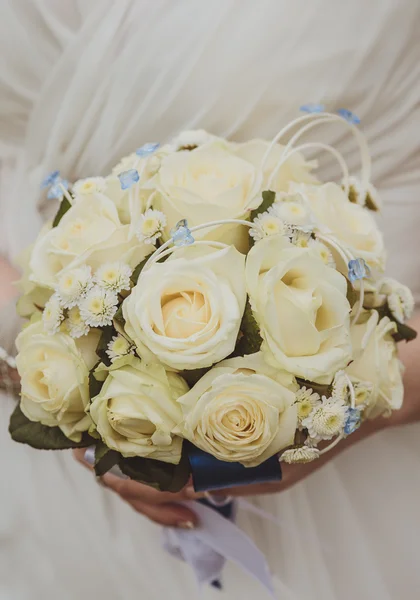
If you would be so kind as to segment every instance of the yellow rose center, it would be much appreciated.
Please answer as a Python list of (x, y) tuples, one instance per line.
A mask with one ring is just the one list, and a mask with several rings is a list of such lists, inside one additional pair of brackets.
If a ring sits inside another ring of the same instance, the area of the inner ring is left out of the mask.
[(162, 315), (164, 327), (164, 335), (173, 338), (187, 338), (201, 331), (208, 323), (210, 316), (210, 310), (206, 299), (202, 293), (196, 292), (183, 291), (176, 294), (167, 296), (162, 299)]

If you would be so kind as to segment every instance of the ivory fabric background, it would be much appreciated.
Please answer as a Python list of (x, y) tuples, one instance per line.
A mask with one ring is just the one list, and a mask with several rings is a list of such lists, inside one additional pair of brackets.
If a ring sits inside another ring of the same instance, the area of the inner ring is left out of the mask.
[[(332, 109), (347, 107), (359, 115), (373, 155), (374, 180), (386, 205), (379, 225), (385, 229), (389, 254), (389, 271), (420, 293), (419, 227), (420, 223), (420, 40), (420, 7), (417, 0), (311, 0), (177, 0), (61, 0), (0, 0), (0, 250), (11, 258), (35, 236), (44, 216), (55, 207), (40, 204), (38, 184), (47, 171), (58, 167), (68, 179), (102, 173), (143, 142), (163, 140), (183, 129), (201, 127), (239, 141), (255, 137), (270, 138), (288, 121), (297, 116), (301, 103), (323, 101)], [(287, 493), (254, 500), (284, 522), (282, 530), (244, 514), (238, 519), (268, 557), (281, 600), (341, 600), (377, 598), (388, 600), (413, 595), (420, 585), (416, 548), (419, 535), (420, 459), (419, 426), (385, 432), (351, 450)], [(167, 596), (187, 600), (198, 597), (189, 569), (161, 552), (159, 530), (94, 482), (67, 453), (39, 453), (10, 442), (5, 428), (12, 401), (1, 399), (0, 462), (2, 478), (0, 501), (0, 597), (9, 600), (63, 600), (88, 597), (158, 600)], [(227, 567), (224, 593), (206, 589), (202, 598), (264, 598), (264, 593), (233, 566)], [(348, 133), (335, 127), (316, 134), (342, 151), (354, 171), (359, 159)], [(321, 176), (334, 178), (336, 166), (328, 157), (321, 157)]]

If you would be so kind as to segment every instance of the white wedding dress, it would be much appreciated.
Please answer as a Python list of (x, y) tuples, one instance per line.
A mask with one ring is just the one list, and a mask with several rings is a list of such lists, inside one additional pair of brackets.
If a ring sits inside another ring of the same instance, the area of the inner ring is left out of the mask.
[[(301, 103), (323, 101), (332, 109), (346, 107), (359, 114), (374, 160), (374, 178), (385, 204), (381, 225), (385, 229), (389, 254), (389, 272), (410, 285), (420, 301), (420, 144), (418, 131), (420, 122), (420, 6), (417, 0), (258, 0), (88, 0), (0, 0), (0, 135), (0, 211), (0, 250), (10, 257), (33, 238), (48, 207), (37, 206), (40, 176), (58, 167), (68, 179), (101, 173), (143, 142), (162, 140), (182, 129), (199, 127), (239, 140), (255, 137), (270, 138), (288, 121), (296, 116)], [(282, 528), (240, 512), (238, 522), (267, 555), (279, 600), (351, 600), (416, 598), (420, 584), (418, 557), (420, 482), (420, 428), (415, 425), (382, 433), (349, 450), (291, 490), (277, 495), (255, 499), (255, 503), (285, 523)], [(199, 596), (190, 568), (161, 551), (159, 528), (139, 515), (117, 497), (97, 485), (93, 477), (73, 461), (70, 453), (41, 453), (9, 441), (6, 425), (13, 401), (2, 396), (0, 442), (0, 600), (72, 600), (79, 598), (139, 600), (191, 600)], [(233, 565), (225, 567), (223, 592), (206, 588), (200, 598), (266, 599), (265, 591)], [(323, 132), (323, 139), (345, 153), (353, 170), (357, 167), (357, 154), (349, 136), (336, 128)], [(321, 177), (337, 176), (334, 163), (321, 157)]]

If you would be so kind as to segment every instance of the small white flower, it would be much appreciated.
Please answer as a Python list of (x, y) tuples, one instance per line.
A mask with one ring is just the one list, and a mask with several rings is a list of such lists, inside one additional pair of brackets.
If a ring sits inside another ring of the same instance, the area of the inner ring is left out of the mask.
[(335, 374), (332, 386), (332, 396), (343, 402), (347, 402), (349, 398), (349, 386), (348, 377), (344, 371), (340, 370)]
[(359, 382), (353, 382), (354, 391), (355, 395), (355, 403), (357, 407), (364, 407), (368, 406), (370, 401), (372, 397), (373, 389), (373, 384), (370, 382), (361, 381)]
[(342, 432), (346, 421), (347, 413), (347, 405), (342, 401), (333, 397), (327, 399), (324, 395), (321, 405), (316, 406), (308, 417), (302, 421), (302, 425), (307, 429), (310, 437), (312, 438), (328, 440)]
[(79, 180), (73, 185), (73, 191), (76, 196), (96, 193), (100, 193), (104, 192), (106, 185), (106, 180), (102, 177), (92, 177)]
[(56, 287), (56, 291), (61, 303), (64, 308), (72, 308), (78, 303), (93, 285), (91, 268), (85, 265), (65, 272), (60, 275)]
[(309, 247), (315, 251), (326, 265), (334, 269), (336, 266), (334, 259), (331, 252), (327, 246), (323, 243), (318, 240), (315, 240), (311, 238), (308, 243)]
[(299, 229), (291, 229), (290, 240), (295, 246), (302, 248), (306, 248), (310, 247), (311, 236), (310, 232)]
[(145, 213), (141, 215), (137, 225), (136, 234), (140, 242), (143, 242), (147, 244), (155, 244), (156, 240), (161, 237), (163, 230), (166, 225), (167, 221), (165, 214), (160, 211), (152, 209), (147, 209)]
[(305, 445), (301, 447), (289, 449), (283, 452), (281, 456), (281, 460), (289, 464), (303, 464), (311, 462), (316, 459), (319, 458), (320, 454), (319, 449)]
[(88, 334), (90, 329), (89, 327), (82, 318), (79, 307), (75, 306), (68, 311), (68, 315), (67, 319), (66, 324), (68, 328), (69, 335), (74, 338), (78, 338)]
[(276, 216), (267, 211), (258, 215), (253, 222), (255, 226), (249, 230), (249, 234), (254, 240), (256, 242), (264, 238), (272, 235), (281, 234), (283, 235), (287, 232), (287, 228), (283, 221)]
[(296, 393), (296, 398), (295, 403), (297, 406), (297, 410), (298, 422), (300, 423), (311, 414), (312, 410), (320, 403), (320, 395), (312, 390), (312, 388), (301, 387)]
[(195, 148), (213, 140), (216, 137), (202, 129), (197, 130), (190, 130), (184, 131), (178, 134), (171, 142), (175, 150)]
[(55, 294), (53, 294), (46, 304), (42, 316), (44, 327), (47, 332), (52, 335), (57, 333), (64, 318), (63, 310), (60, 301), (59, 297)]
[(94, 279), (96, 284), (105, 289), (118, 293), (124, 290), (129, 290), (131, 286), (130, 282), (130, 278), (132, 274), (132, 270), (127, 263), (115, 261), (117, 262), (107, 263), (98, 268), (95, 274)]
[(270, 208), (271, 212), (286, 223), (293, 225), (306, 227), (314, 225), (314, 216), (306, 199), (299, 193), (291, 193), (281, 192), (276, 194), (276, 201)]
[(412, 316), (415, 304), (413, 296), (409, 288), (406, 286), (391, 278), (384, 278), (380, 285), (379, 292), (386, 295), (388, 306), (392, 314), (398, 322), (403, 323)]
[(368, 185), (365, 193), (363, 198), (362, 194), (361, 185), (361, 181), (355, 177), (349, 177), (349, 200), (352, 202), (368, 208), (375, 211), (379, 211), (382, 207), (382, 203), (381, 202), (376, 188), (370, 183)]
[(108, 345), (106, 352), (111, 361), (129, 354), (134, 354), (134, 348), (127, 339), (120, 335), (117, 335), (112, 338)]
[(82, 300), (79, 305), (81, 318), (88, 325), (92, 327), (100, 327), (112, 324), (112, 320), (117, 310), (118, 298), (114, 292), (102, 288), (96, 285), (92, 288)]

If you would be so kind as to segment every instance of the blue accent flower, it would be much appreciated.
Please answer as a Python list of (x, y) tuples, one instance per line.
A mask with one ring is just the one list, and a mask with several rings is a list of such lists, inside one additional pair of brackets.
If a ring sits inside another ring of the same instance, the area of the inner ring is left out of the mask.
[(371, 273), (369, 267), (366, 263), (363, 258), (357, 258), (349, 261), (348, 266), (348, 277), (349, 281), (353, 283), (358, 280), (365, 278), (369, 278)]
[(344, 427), (344, 432), (347, 436), (354, 432), (360, 427), (361, 421), (361, 414), (359, 408), (347, 408), (347, 418)]
[(64, 190), (68, 191), (69, 185), (69, 181), (57, 177), (55, 181), (51, 186), (48, 192), (47, 197), (49, 199), (56, 199), (61, 200), (64, 195)]
[(123, 172), (118, 175), (120, 181), (121, 189), (124, 190), (129, 189), (133, 185), (139, 181), (140, 177), (138, 171), (135, 169), (130, 169)]
[(147, 156), (155, 152), (160, 145), (159, 143), (146, 143), (141, 147), (136, 150), (136, 155), (142, 158)]
[(41, 183), (41, 189), (44, 189), (49, 187), (55, 184), (60, 178), (60, 172), (59, 170), (55, 170), (46, 176)]
[(195, 240), (191, 233), (191, 231), (188, 227), (187, 219), (181, 219), (176, 225), (170, 232), (174, 245), (178, 247), (185, 246), (193, 244)]
[(300, 111), (308, 113), (320, 113), (325, 112), (325, 105), (318, 103), (310, 103), (300, 106)]
[(350, 123), (356, 125), (360, 123), (361, 121), (359, 117), (354, 113), (347, 109), (342, 108), (337, 110), (337, 114)]

